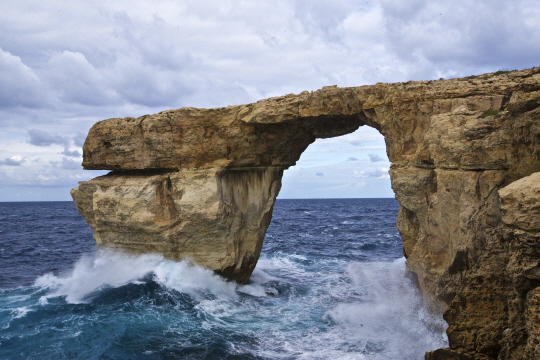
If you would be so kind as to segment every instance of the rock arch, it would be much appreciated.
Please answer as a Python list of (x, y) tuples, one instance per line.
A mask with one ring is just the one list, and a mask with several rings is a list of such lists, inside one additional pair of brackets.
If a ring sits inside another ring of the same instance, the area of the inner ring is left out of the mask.
[[(158, 252), (173, 260), (188, 257), (230, 279), (246, 283), (257, 262), (284, 170), (295, 164), (304, 150), (316, 139), (348, 134), (365, 125), (375, 127), (385, 138), (393, 189), (400, 204), (397, 226), (402, 237), (409, 272), (417, 281), (427, 303), (436, 311), (445, 312), (451, 349), (430, 354), (432, 359), (444, 359), (453, 354), (482, 354), (493, 357), (503, 353), (514, 354), (527, 352), (526, 315), (513, 314), (509, 306), (528, 307), (527, 293), (536, 286), (518, 265), (511, 274), (507, 271), (516, 253), (507, 242), (519, 237), (512, 222), (502, 222), (505, 210), (497, 191), (515, 181), (540, 171), (540, 68), (502, 74), (498, 73), (460, 79), (386, 84), (348, 88), (326, 87), (317, 91), (266, 99), (251, 104), (209, 109), (183, 108), (137, 118), (116, 118), (98, 122), (91, 129), (84, 145), (84, 169), (114, 170), (109, 174), (80, 184), (71, 192), (77, 208), (93, 229), (97, 246), (111, 247), (134, 253)], [(533, 261), (540, 261), (520, 244), (516, 244)], [(518, 319), (521, 325), (512, 325)]]

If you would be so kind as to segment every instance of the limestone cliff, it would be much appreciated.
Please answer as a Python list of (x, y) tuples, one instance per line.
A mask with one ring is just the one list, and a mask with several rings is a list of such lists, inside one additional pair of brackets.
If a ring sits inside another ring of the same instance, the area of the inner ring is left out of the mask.
[(521, 71), (501, 72), (459, 79), (375, 85), (349, 88), (327, 87), (317, 91), (266, 99), (251, 104), (212, 109), (184, 108), (141, 117), (104, 120), (94, 125), (85, 141), (83, 166), (87, 169), (110, 169), (112, 173), (81, 184), (71, 192), (78, 208), (92, 228), (97, 246), (115, 247), (134, 253), (159, 252), (172, 259), (190, 258), (228, 278), (243, 282), (247, 281), (257, 261), (284, 169), (295, 164), (306, 147), (316, 139), (347, 134), (364, 125), (375, 127), (384, 135), (391, 166), (390, 174), (393, 188), (400, 205), (397, 226), (402, 238), (409, 276), (419, 285), (428, 306), (443, 313), (447, 322), (450, 348), (428, 353), (427, 359), (540, 359), (540, 331), (537, 324), (540, 317), (540, 256), (538, 215), (540, 206), (539, 176), (540, 168), (540, 67)]

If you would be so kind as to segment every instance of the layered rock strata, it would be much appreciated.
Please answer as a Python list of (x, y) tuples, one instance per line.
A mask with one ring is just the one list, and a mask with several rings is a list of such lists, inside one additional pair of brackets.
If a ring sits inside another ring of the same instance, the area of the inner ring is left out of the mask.
[(428, 359), (540, 359), (538, 320), (540, 316), (540, 259), (538, 217), (540, 196), (536, 186), (540, 169), (540, 67), (521, 71), (501, 72), (459, 79), (385, 84), (349, 88), (327, 87), (317, 91), (266, 99), (251, 104), (212, 109), (184, 108), (141, 117), (103, 120), (92, 127), (83, 147), (85, 168), (113, 170), (110, 174), (81, 184), (71, 192), (78, 208), (92, 228), (97, 246), (119, 248), (132, 253), (158, 252), (171, 259), (190, 258), (226, 277), (241, 282), (247, 281), (257, 261), (284, 170), (295, 163), (307, 146), (315, 140), (349, 133), (364, 125), (373, 126), (384, 135), (391, 166), (390, 175), (396, 198), (401, 205), (396, 225), (402, 237), (409, 276), (420, 288), (428, 305), (435, 311), (443, 312), (447, 322), (450, 348), (427, 353)]
[(256, 265), (261, 249), (265, 232), (270, 223), (273, 205), (281, 185), (282, 170), (270, 167), (263, 169), (239, 170), (232, 171), (209, 169), (187, 171), (115, 172), (80, 184), (78, 188), (72, 190), (72, 196), (80, 212), (93, 229), (97, 248), (108, 247), (136, 254), (147, 253), (159, 253), (170, 259), (180, 260), (188, 258), (230, 279), (246, 283)]

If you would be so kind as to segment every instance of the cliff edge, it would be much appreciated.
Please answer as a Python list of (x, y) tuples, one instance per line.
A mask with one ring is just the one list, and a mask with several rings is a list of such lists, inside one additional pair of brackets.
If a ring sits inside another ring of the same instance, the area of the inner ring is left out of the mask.
[(449, 348), (428, 352), (425, 359), (540, 359), (540, 223), (540, 67), (521, 71), (501, 72), (459, 79), (385, 84), (347, 88), (327, 87), (317, 91), (266, 99), (250, 104), (211, 109), (182, 108), (136, 118), (115, 118), (96, 123), (90, 131), (83, 148), (83, 168), (113, 170), (110, 174), (80, 184), (71, 192), (78, 209), (92, 228), (97, 246), (117, 248), (132, 253), (158, 252), (171, 259), (190, 258), (232, 280), (246, 283), (257, 262), (284, 170), (296, 163), (302, 153), (313, 140), (347, 134), (364, 125), (375, 127), (385, 138), (393, 190), (401, 206), (396, 225), (402, 237), (408, 275), (420, 288), (426, 303), (435, 311), (441, 312), (448, 323)]

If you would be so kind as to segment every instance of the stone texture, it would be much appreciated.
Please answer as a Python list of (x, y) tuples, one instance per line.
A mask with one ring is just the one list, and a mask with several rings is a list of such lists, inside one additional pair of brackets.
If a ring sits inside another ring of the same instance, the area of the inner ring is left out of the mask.
[(500, 196), (502, 201), (501, 208), (504, 214), (501, 219), (506, 225), (530, 232), (536, 232), (540, 231), (540, 173), (536, 173), (511, 184), (503, 189), (499, 191)]
[(204, 170), (148, 173), (144, 172), (111, 173), (82, 183), (70, 192), (78, 209), (92, 228), (97, 246), (119, 249), (133, 254), (159, 253), (170, 259), (178, 260), (189, 258), (232, 280), (246, 283), (259, 257), (265, 232), (270, 222), (274, 202), (281, 186), (282, 170), (269, 168), (252, 170)]
[(443, 349), (438, 349), (434, 351), (428, 351), (425, 356), (425, 360), (474, 360), (473, 357), (454, 351), (450, 349), (445, 348)]
[(212, 109), (182, 108), (136, 118), (109, 119), (97, 123), (90, 131), (83, 148), (83, 166), (87, 169), (113, 169), (113, 173), (81, 184), (71, 192), (78, 208), (93, 229), (97, 245), (119, 248), (134, 253), (157, 251), (174, 260), (188, 257), (228, 278), (246, 282), (257, 260), (284, 169), (295, 164), (306, 147), (316, 139), (348, 134), (364, 124), (378, 129), (385, 136), (393, 190), (401, 206), (396, 224), (403, 240), (408, 275), (418, 284), (428, 307), (443, 314), (448, 324), (449, 348), (429, 353), (430, 359), (540, 359), (537, 321), (540, 303), (537, 287), (540, 283), (539, 210), (540, 134), (540, 68), (497, 74), (488, 74), (459, 79), (385, 84), (347, 88), (327, 87), (317, 91), (266, 99), (251, 104)]

